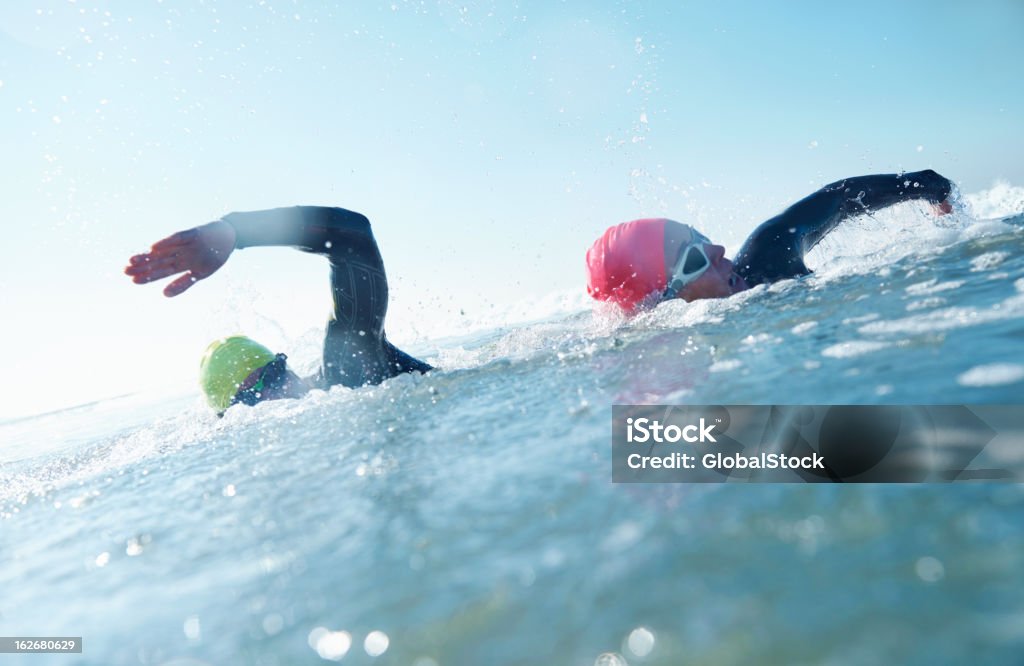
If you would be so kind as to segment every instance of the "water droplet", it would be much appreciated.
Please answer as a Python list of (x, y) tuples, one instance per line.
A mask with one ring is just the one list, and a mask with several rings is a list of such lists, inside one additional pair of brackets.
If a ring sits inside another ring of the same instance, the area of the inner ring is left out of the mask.
[(638, 627), (631, 632), (627, 640), (627, 648), (636, 656), (642, 658), (647, 656), (653, 649), (655, 642), (655, 638), (652, 632), (643, 627)]
[(922, 581), (929, 583), (933, 583), (937, 582), (943, 578), (945, 573), (943, 564), (937, 559), (933, 557), (927, 556), (918, 559), (915, 565), (915, 572)]
[(284, 621), (281, 615), (274, 613), (265, 616), (262, 622), (262, 627), (268, 636), (272, 636), (280, 632), (284, 625)]
[(143, 546), (141, 542), (138, 538), (133, 537), (126, 542), (126, 554), (131, 557), (134, 557), (142, 554), (143, 550)]
[(628, 662), (620, 655), (616, 653), (603, 653), (597, 657), (594, 663), (594, 666), (628, 666)]
[(318, 626), (311, 630), (307, 638), (307, 642), (310, 647), (315, 650), (317, 644), (322, 637), (329, 632), (326, 628)]
[(387, 651), (389, 644), (389, 638), (383, 631), (373, 631), (369, 633), (364, 641), (364, 648), (367, 654), (372, 657), (376, 657), (382, 655)]
[(310, 632), (308, 639), (309, 643), (322, 659), (334, 661), (340, 661), (350, 649), (352, 642), (351, 635), (344, 631), (332, 632), (320, 626)]
[(197, 641), (201, 639), (201, 627), (199, 617), (195, 615), (187, 617), (183, 625), (183, 630), (187, 639), (191, 641)]

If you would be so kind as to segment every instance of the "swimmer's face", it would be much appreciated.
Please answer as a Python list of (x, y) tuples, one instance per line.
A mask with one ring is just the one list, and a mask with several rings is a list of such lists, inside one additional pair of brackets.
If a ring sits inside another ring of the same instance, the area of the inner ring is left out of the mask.
[(292, 399), (301, 397), (311, 389), (306, 381), (301, 378), (289, 368), (285, 372), (285, 377), (282, 383), (273, 390), (268, 392), (263, 400)]
[(236, 402), (251, 405), (266, 401), (301, 397), (312, 387), (285, 365), (285, 357), (282, 353), (277, 360), (253, 371), (240, 386), (235, 398)]
[[(725, 247), (714, 244), (704, 244), (704, 250), (710, 262), (709, 266), (697, 279), (683, 287), (677, 296), (688, 302), (701, 299), (727, 297), (750, 288), (744, 279), (735, 272), (733, 262), (725, 257)], [(666, 225), (666, 266), (674, 266), (681, 250), (691, 243), (692, 239), (689, 227), (674, 222)]]
[(711, 263), (710, 267), (693, 282), (685, 286), (680, 292), (679, 296), (688, 302), (700, 299), (715, 298), (724, 298), (749, 288), (745, 280), (735, 272), (733, 262), (725, 257), (725, 250), (723, 246), (711, 244), (705, 244), (704, 249)]

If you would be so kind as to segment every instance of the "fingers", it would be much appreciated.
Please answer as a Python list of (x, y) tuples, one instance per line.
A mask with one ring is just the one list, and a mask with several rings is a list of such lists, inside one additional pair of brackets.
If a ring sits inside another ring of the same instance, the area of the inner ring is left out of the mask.
[(132, 256), (129, 260), (129, 265), (124, 272), (129, 275), (135, 275), (144, 270), (148, 267), (169, 259), (173, 259), (194, 249), (190, 247), (198, 237), (198, 229), (191, 229), (178, 232), (153, 244), (150, 251)]
[(194, 277), (191, 272), (186, 274), (178, 278), (165, 287), (163, 292), (166, 297), (173, 297), (182, 293), (188, 289), (198, 281), (198, 278)]
[(179, 248), (191, 242), (198, 237), (198, 229), (194, 228), (178, 232), (153, 244), (151, 252), (158, 252), (171, 249)]
[(160, 269), (133, 276), (132, 281), (136, 284), (144, 284), (169, 277), (177, 274), (183, 272), (182, 268), (165, 267)]
[(154, 252), (144, 253), (132, 256), (129, 260), (129, 264), (124, 271), (127, 275), (139, 275), (150, 271), (157, 267), (179, 262), (180, 253), (172, 252), (160, 251), (162, 252)]
[(150, 254), (140, 254), (131, 257), (129, 260), (129, 265), (125, 267), (124, 272), (126, 275), (133, 276), (139, 275), (149, 271), (152, 258)]
[(180, 273), (185, 273), (166, 286), (163, 293), (167, 296), (171, 297), (181, 294), (199, 280), (213, 272), (219, 265), (207, 270), (206, 266), (209, 249), (202, 246), (202, 226), (175, 233), (153, 244), (149, 251), (132, 256), (124, 270), (125, 274), (130, 276), (135, 284), (144, 284), (176, 275)]
[(133, 277), (133, 281), (138, 284), (142, 284), (167, 277), (189, 269), (180, 256), (172, 255), (173, 256), (144, 260), (140, 263), (134, 263), (125, 268), (124, 272)]

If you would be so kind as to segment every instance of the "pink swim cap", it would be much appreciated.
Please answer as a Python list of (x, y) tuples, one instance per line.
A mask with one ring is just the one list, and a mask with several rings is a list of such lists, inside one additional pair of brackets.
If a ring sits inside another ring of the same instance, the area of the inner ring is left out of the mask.
[(614, 302), (629, 312), (633, 312), (651, 293), (663, 291), (667, 283), (664, 252), (666, 218), (636, 220), (619, 224), (608, 229), (594, 243), (586, 254), (588, 277), (588, 293), (595, 299)]

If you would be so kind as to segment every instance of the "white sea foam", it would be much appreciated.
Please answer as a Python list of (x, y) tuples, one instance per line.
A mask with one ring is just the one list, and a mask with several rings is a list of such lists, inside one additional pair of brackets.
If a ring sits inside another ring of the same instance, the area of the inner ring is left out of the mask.
[(1024, 212), (1024, 187), (1014, 186), (1004, 181), (997, 181), (991, 188), (962, 196), (967, 204), (972, 215), (980, 219), (1004, 217)]
[(742, 345), (754, 347), (766, 345), (776, 344), (782, 341), (782, 339), (768, 333), (759, 333), (757, 334), (752, 334), (747, 336), (740, 341)]
[(960, 385), (974, 387), (997, 386), (1013, 384), (1024, 380), (1024, 365), (1011, 363), (996, 363), (976, 366), (958, 376), (957, 380)]
[(735, 359), (726, 359), (728, 360), (715, 361), (709, 368), (709, 372), (727, 372), (735, 370), (743, 366), (742, 361)]
[(1002, 303), (986, 308), (979, 308), (967, 306), (954, 306), (898, 319), (871, 322), (859, 328), (861, 334), (897, 334), (939, 332), (1000, 321), (1020, 316), (1024, 309), (1024, 296), (1018, 294), (1005, 299)]
[(1001, 251), (996, 251), (983, 254), (976, 257), (971, 261), (972, 271), (977, 272), (989, 270), (999, 265), (1009, 257), (1009, 253)]
[(833, 345), (826, 348), (821, 352), (823, 356), (835, 358), (847, 358), (864, 355), (889, 347), (890, 343), (875, 341), (868, 341), (858, 340), (845, 342)]
[(943, 305), (947, 302), (945, 298), (941, 297), (930, 297), (908, 303), (905, 309), (909, 312), (926, 309), (932, 309)]
[(815, 328), (819, 323), (815, 321), (807, 321), (796, 325), (792, 327), (791, 332), (796, 335), (801, 335), (806, 333)]
[(905, 290), (909, 294), (916, 295), (925, 295), (959, 288), (964, 281), (954, 280), (939, 283), (934, 278), (926, 281), (908, 286)]
[(850, 325), (864, 323), (875, 320), (879, 318), (879, 314), (873, 312), (868, 314), (843, 319), (841, 323), (844, 325)]

